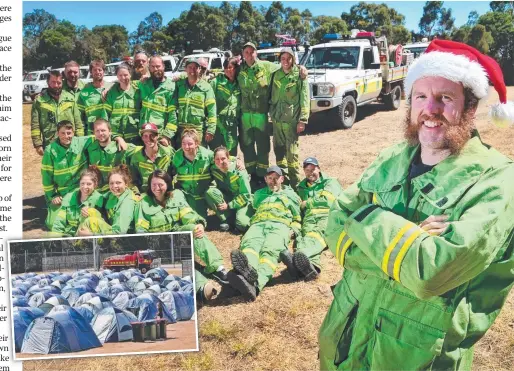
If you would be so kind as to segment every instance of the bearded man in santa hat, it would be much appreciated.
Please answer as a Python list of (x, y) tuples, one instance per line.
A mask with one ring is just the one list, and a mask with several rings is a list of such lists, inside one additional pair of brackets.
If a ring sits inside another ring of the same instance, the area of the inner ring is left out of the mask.
[(487, 96), (490, 82), (498, 93), (500, 104), (494, 106), (491, 113), (493, 121), (502, 124), (514, 122), (514, 103), (506, 101), (506, 90), (501, 69), (495, 61), (465, 44), (435, 39), (410, 69), (404, 85), (409, 106), (405, 123), (405, 142), (384, 150), (355, 183), (340, 195), (330, 211), (326, 235), (329, 247), (344, 268), (343, 278), (333, 289), (334, 299), (319, 332), (320, 359), (321, 369), (370, 370), (470, 370), (473, 357), (473, 347), (492, 325), (505, 302), (514, 281), (514, 162), (482, 142), (475, 127), (475, 114), (479, 101)]

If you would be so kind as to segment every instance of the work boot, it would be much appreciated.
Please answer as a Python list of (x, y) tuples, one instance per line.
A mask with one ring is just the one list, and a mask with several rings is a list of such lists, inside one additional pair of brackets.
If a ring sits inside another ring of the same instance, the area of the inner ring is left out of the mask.
[(298, 271), (293, 261), (293, 257), (290, 251), (286, 249), (286, 250), (281, 251), (279, 255), (281, 261), (286, 265), (287, 269), (288, 272), (291, 277), (291, 278), (295, 280), (299, 278)]
[(238, 274), (234, 271), (229, 271), (227, 275), (228, 277), (229, 284), (238, 291), (239, 291), (245, 300), (250, 301), (255, 301), (257, 296), (257, 290), (255, 285), (248, 282), (242, 275)]
[(230, 228), (229, 224), (225, 223), (221, 223), (220, 226), (220, 231), (225, 232), (229, 231), (230, 229)]
[(232, 265), (235, 271), (239, 274), (243, 276), (248, 283), (253, 284), (257, 282), (258, 276), (257, 271), (251, 266), (249, 264), (247, 257), (239, 250), (233, 250), (231, 253), (231, 257)]
[(293, 261), (296, 268), (303, 274), (305, 281), (309, 281), (314, 280), (320, 275), (314, 266), (303, 252), (296, 251), (293, 256)]
[(228, 284), (227, 273), (229, 272), (222, 266), (220, 266), (216, 272), (214, 272), (211, 274), (213, 278), (217, 281), (222, 284)]

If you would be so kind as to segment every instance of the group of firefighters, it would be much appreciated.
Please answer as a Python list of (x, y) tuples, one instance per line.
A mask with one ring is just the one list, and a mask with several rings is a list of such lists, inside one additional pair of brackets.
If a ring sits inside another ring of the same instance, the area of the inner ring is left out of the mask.
[[(303, 161), (304, 180), (299, 181), (298, 136), (305, 128), (309, 110), (306, 70), (295, 65), (292, 51), (284, 48), (280, 55), (280, 66), (257, 59), (253, 43), (244, 44), (242, 67), (235, 58), (226, 60), (223, 72), (208, 84), (202, 61), (188, 59), (185, 76), (173, 82), (164, 77), (161, 58), (136, 55), (141, 63), (136, 76), (125, 64), (117, 68), (118, 82), (104, 94), (103, 63), (92, 62), (93, 83), (84, 88), (78, 84), (78, 64), (66, 64), (64, 85), (59, 73), (50, 73), (48, 91), (35, 101), (32, 114), (32, 134), (36, 150), (42, 155), (43, 186), (48, 205), (47, 225), (53, 233), (64, 235), (192, 230), (195, 255), (206, 265), (196, 270), (197, 294), (208, 300), (215, 293), (209, 277), (236, 289), (246, 300), (255, 300), (282, 261), (291, 275), (310, 281), (320, 273), (320, 253), (328, 246), (344, 270), (342, 279), (333, 289), (334, 299), (319, 332), (319, 356), (321, 369), (459, 369), (470, 370), (474, 345), (492, 325), (514, 283), (514, 162), (482, 142), (474, 123), (479, 101), (487, 97), (490, 83), (497, 92), (501, 103), (492, 107), (492, 120), (501, 124), (514, 123), (514, 103), (507, 101), (505, 83), (498, 63), (466, 44), (436, 39), (410, 68), (404, 86), (409, 106), (404, 122), (405, 141), (383, 151), (352, 186), (343, 191), (338, 181), (322, 173), (317, 158), (309, 157)], [(231, 252), (232, 271), (226, 271), (221, 254), (204, 233), (208, 208), (218, 216), (221, 230), (244, 232), (239, 249)], [(271, 128), (277, 165), (268, 166)], [(239, 138), (245, 167), (234, 157)], [(287, 248), (294, 236), (294, 254)]]
[[(93, 82), (85, 85), (78, 79), (79, 65), (72, 61), (66, 63), (64, 72), (50, 71), (47, 90), (35, 100), (32, 109), (31, 133), (35, 149), (42, 157), (42, 180), (48, 211), (45, 224), (53, 235), (81, 235), (188, 230), (193, 231), (195, 253), (206, 266), (197, 272), (197, 288), (202, 299), (210, 299), (216, 291), (208, 278), (233, 286), (248, 300), (253, 300), (271, 278), (279, 261), (284, 262), (293, 277), (303, 276), (308, 280), (316, 278), (320, 270), (320, 255), (325, 246), (324, 233), (329, 207), (342, 190), (337, 180), (321, 175), (318, 161), (311, 157), (304, 161), (305, 180), (300, 182), (298, 135), (305, 130), (309, 114), (309, 87), (305, 68), (296, 65), (293, 49), (282, 48), (279, 64), (258, 60), (254, 43), (246, 43), (243, 49), (244, 64), (234, 57), (225, 59), (223, 72), (214, 76), (206, 71), (206, 60), (192, 58), (185, 61), (186, 73), (174, 78), (165, 77), (163, 60), (157, 56), (149, 58), (141, 51), (136, 52), (133, 66), (122, 62), (115, 71), (119, 82), (109, 85), (103, 80), (105, 67), (103, 61), (95, 60), (89, 65)], [(231, 253), (233, 271), (227, 272), (217, 249), (204, 233), (209, 208), (220, 220), (219, 230), (244, 234), (240, 249)], [(276, 164), (269, 167), (270, 137), (272, 133)], [(244, 156), (244, 164), (235, 158), (239, 144)], [(289, 253), (288, 244), (294, 236), (295, 254)]]

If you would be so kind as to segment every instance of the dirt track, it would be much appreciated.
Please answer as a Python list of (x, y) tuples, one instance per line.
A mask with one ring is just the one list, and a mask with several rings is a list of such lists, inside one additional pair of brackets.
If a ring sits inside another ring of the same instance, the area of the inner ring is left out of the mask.
[[(329, 251), (322, 254), (323, 271), (319, 279), (314, 283), (291, 282), (287, 274), (281, 274), (285, 267), (281, 265), (272, 286), (266, 288), (255, 303), (243, 303), (237, 298), (216, 300), (210, 305), (199, 310), (200, 337), (200, 353), (181, 355), (171, 355), (102, 358), (101, 362), (85, 359), (81, 360), (25, 363), (25, 370), (104, 370), (108, 369), (127, 370), (162, 370), (175, 369), (198, 370), (217, 369), (234, 370), (277, 369), (313, 370), (319, 368), (317, 333), (333, 297), (329, 287), (338, 281), (342, 271)], [(382, 149), (402, 139), (402, 121), (405, 114), (404, 101), (399, 111), (386, 112), (380, 104), (361, 108), (358, 120), (352, 129), (307, 134), (300, 138), (301, 159), (310, 156), (316, 156), (320, 162), (324, 173), (338, 178), (345, 188), (359, 177), (364, 169)], [(493, 327), (475, 348), (474, 370), (511, 370), (514, 362), (514, 295), (512, 294)], [(24, 120), (25, 141), (24, 162), (24, 229), (26, 238), (40, 237), (43, 205), (39, 167), (40, 160), (30, 145), (28, 121)], [(478, 108), (477, 125), (483, 140), (514, 159), (514, 128), (500, 129), (487, 122), (488, 105), (498, 100), (496, 94), (491, 93), (489, 100)], [(218, 247), (226, 262), (230, 261), (229, 252), (239, 246), (239, 237), (221, 232), (209, 232), (208, 236)], [(508, 87), (508, 97), (514, 97), (514, 87)], [(26, 106), (24, 112), (27, 118), (30, 107)]]

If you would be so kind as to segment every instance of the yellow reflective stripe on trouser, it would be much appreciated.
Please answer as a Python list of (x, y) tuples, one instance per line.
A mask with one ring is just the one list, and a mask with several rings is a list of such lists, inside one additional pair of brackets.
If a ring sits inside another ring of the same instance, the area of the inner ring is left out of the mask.
[(244, 249), (240, 251), (244, 253), (249, 253), (258, 257), (259, 257), (259, 255), (255, 250), (248, 248)]
[[(398, 247), (402, 241), (404, 241), (399, 250), (395, 259), (394, 260), (394, 264), (389, 264), (392, 268), (392, 276), (396, 281), (400, 282), (400, 270), (401, 264), (408, 250), (414, 241), (423, 231), (420, 227), (415, 226), (409, 230), (399, 242)], [(393, 260), (395, 251), (392, 252), (390, 260)]]
[(324, 248), (326, 245), (326, 243), (323, 237), (317, 232), (309, 232), (304, 235), (307, 237), (311, 237), (317, 239), (321, 244)]
[(268, 265), (275, 271), (277, 268), (278, 267), (269, 260), (270, 259), (265, 258), (261, 258), (259, 261), (259, 263), (264, 263)]
[(344, 267), (345, 254), (351, 244), (352, 244), (353, 240), (349, 237), (345, 231), (344, 231), (340, 234), (336, 247), (336, 259), (342, 267), (343, 265)]

